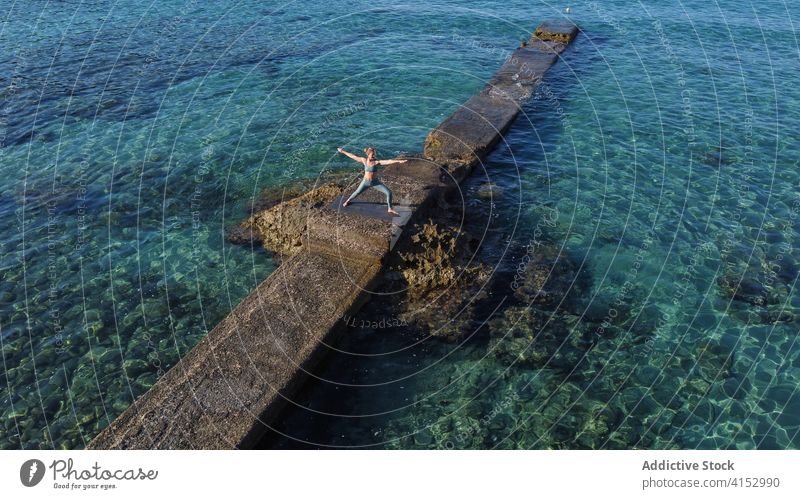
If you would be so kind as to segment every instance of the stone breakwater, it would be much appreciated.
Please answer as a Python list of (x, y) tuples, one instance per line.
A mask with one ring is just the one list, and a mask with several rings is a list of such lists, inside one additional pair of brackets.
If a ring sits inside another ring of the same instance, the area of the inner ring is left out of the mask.
[[(422, 153), (401, 164), (387, 167), (381, 179), (394, 191), (401, 217), (394, 220), (354, 206), (342, 210), (337, 203), (343, 184), (332, 182), (252, 214), (248, 220), (233, 231), (233, 237), (252, 243), (259, 242), (287, 259), (173, 367), (89, 444), (90, 449), (126, 448), (217, 449), (250, 447), (255, 444), (313, 367), (332, 345), (336, 334), (346, 328), (343, 318), (352, 316), (368, 301), (397, 242), (410, 236), (403, 231), (407, 225), (423, 227), (431, 207), (464, 180), (501, 139), (546, 72), (578, 33), (577, 27), (566, 21), (547, 21), (538, 26), (528, 42), (517, 48), (482, 90), (427, 135)], [(359, 200), (361, 206), (382, 206), (382, 194), (368, 191)]]

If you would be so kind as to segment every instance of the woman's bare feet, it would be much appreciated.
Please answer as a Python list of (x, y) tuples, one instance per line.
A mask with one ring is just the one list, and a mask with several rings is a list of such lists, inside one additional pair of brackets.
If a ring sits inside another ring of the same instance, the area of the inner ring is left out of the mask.
[(388, 211), (389, 214), (397, 216), (399, 213), (393, 209), (391, 208), (389, 208)]

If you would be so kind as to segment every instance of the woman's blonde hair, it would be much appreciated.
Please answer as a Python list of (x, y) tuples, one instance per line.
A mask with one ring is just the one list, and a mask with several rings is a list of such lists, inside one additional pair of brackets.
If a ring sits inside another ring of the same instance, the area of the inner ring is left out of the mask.
[(368, 147), (364, 149), (365, 154), (367, 154), (368, 158), (370, 155), (375, 156), (376, 154), (376, 150), (372, 147)]

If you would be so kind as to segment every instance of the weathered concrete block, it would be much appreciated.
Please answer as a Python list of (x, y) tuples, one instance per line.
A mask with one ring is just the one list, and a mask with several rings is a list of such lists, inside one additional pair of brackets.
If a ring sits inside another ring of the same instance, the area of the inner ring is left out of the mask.
[(409, 176), (419, 180), (422, 184), (423, 188), (438, 188), (453, 184), (449, 179), (448, 171), (446, 167), (424, 158), (410, 158), (406, 162), (387, 166), (384, 171), (384, 175), (389, 176)]
[(473, 164), (477, 162), (495, 146), (514, 119), (519, 111), (517, 103), (513, 100), (497, 98), (482, 93), (471, 98), (427, 136), (424, 147), (425, 156), (438, 163), (460, 162), (466, 164)]
[[(380, 176), (380, 180), (392, 190), (395, 203), (402, 203), (403, 205), (416, 207), (425, 202), (429, 197), (431, 189), (435, 189), (437, 186), (429, 184), (426, 180), (417, 178), (411, 175), (401, 175), (403, 165), (391, 165), (399, 168), (384, 171)], [(370, 189), (358, 198), (378, 202), (382, 202), (385, 198), (381, 193), (372, 189)], [(352, 192), (352, 189), (344, 191), (347, 193)]]
[(390, 221), (370, 218), (331, 209), (326, 207), (315, 211), (309, 218), (307, 232), (303, 245), (310, 251), (325, 254), (335, 258), (352, 261), (380, 261), (389, 249), (389, 245), (392, 234), (392, 226)]
[(328, 183), (313, 189), (301, 195), (256, 213), (240, 226), (245, 236), (249, 237), (248, 231), (254, 232), (267, 250), (286, 255), (293, 255), (300, 251), (303, 237), (306, 232), (308, 218), (315, 209), (339, 195), (342, 191), (342, 187), (333, 183)]
[(527, 47), (523, 47), (515, 50), (504, 64), (495, 74), (482, 92), (492, 97), (505, 99), (513, 101), (519, 107), (532, 96), (536, 85), (542, 78), (547, 70), (555, 63), (557, 57), (554, 53), (542, 51), (538, 49)]
[(578, 30), (572, 23), (560, 21), (549, 21), (541, 24), (536, 30), (529, 43), (517, 49), (490, 81), (480, 94), (471, 98), (426, 137), (423, 154), (432, 161), (447, 165), (455, 163), (465, 165), (466, 173), (497, 144), (516, 117), (523, 103), (531, 97), (544, 74), (557, 60), (557, 56), (577, 34)]
[(298, 380), (323, 352), (324, 339), (346, 313), (362, 299), (362, 289), (368, 288), (380, 269), (378, 264), (366, 265), (304, 251), (289, 259), (263, 282), (223, 321), (143, 395), (90, 443), (90, 449), (191, 449), (195, 448), (212, 449), (247, 447), (259, 438), (265, 429), (263, 421), (269, 421), (292, 393)]
[(541, 23), (536, 29), (533, 36), (541, 40), (546, 40), (559, 42), (565, 44), (570, 43), (578, 33), (578, 28), (574, 23), (564, 20), (551, 20)]

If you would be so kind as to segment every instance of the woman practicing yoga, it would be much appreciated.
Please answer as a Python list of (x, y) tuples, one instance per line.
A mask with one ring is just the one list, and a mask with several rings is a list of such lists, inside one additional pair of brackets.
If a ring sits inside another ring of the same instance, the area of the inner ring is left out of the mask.
[(392, 207), (392, 191), (376, 177), (377, 167), (406, 162), (408, 160), (376, 160), (376, 153), (375, 149), (371, 147), (367, 147), (364, 151), (368, 157), (361, 157), (346, 151), (342, 148), (337, 148), (337, 151), (356, 161), (361, 162), (364, 166), (364, 178), (356, 189), (342, 205), (343, 207), (347, 207), (349, 203), (369, 187), (375, 188), (386, 196), (388, 207), (388, 213), (395, 215), (400, 215)]

